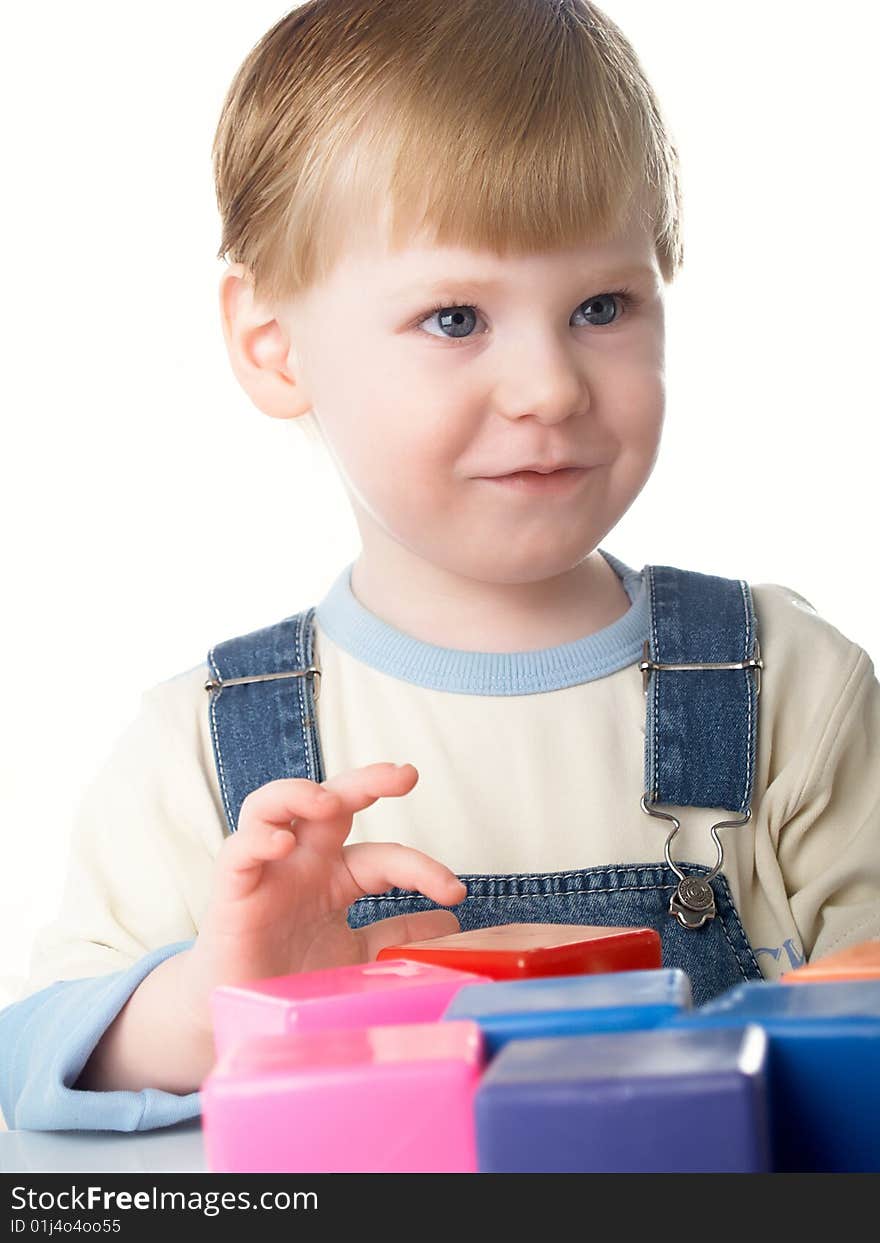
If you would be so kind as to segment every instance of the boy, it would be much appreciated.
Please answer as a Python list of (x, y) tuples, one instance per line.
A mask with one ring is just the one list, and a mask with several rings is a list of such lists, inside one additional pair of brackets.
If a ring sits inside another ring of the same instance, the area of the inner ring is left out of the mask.
[[(381, 946), (509, 920), (657, 925), (666, 963), (687, 968), (698, 999), (878, 933), (880, 806), (872, 762), (880, 735), (880, 692), (869, 657), (789, 590), (625, 565), (598, 547), (643, 489), (657, 455), (664, 411), (662, 287), (682, 264), (676, 154), (634, 52), (612, 22), (586, 0), (313, 0), (284, 17), (247, 57), (230, 89), (215, 141), (215, 172), (223, 229), (222, 323), (234, 375), (269, 417), (310, 419), (344, 478), (363, 545), (316, 608), (215, 646), (205, 663), (153, 688), (81, 806), (63, 916), (38, 941), (25, 997), (0, 1015), (0, 1103), (11, 1127), (147, 1129), (193, 1116), (212, 1055), (208, 997), (214, 985), (374, 958)], [(663, 658), (671, 622), (707, 640), (677, 675)], [(313, 535), (303, 514), (291, 535)]]

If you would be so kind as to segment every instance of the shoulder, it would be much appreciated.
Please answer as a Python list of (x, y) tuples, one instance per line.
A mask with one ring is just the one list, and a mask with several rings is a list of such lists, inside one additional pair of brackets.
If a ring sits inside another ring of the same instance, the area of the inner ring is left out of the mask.
[(183, 753), (194, 757), (205, 772), (212, 773), (214, 768), (210, 715), (210, 697), (204, 685), (213, 676), (206, 661), (152, 685), (142, 695), (142, 711), (154, 727), (163, 737), (166, 743), (178, 743), (183, 749)]
[(212, 676), (206, 661), (201, 663), (154, 684), (142, 693), (141, 702), (143, 712), (158, 722), (162, 722), (165, 726), (190, 734), (205, 714), (209, 697), (204, 685)]
[(141, 693), (140, 718), (153, 752), (161, 768), (169, 798), (188, 805), (190, 814), (212, 826), (209, 836), (214, 840), (213, 820), (225, 827), (223, 803), (216, 770), (210, 708), (210, 697), (204, 685), (213, 676), (206, 661), (158, 682)]
[(854, 667), (862, 658), (869, 659), (863, 649), (839, 630), (832, 621), (820, 614), (810, 601), (790, 587), (774, 583), (750, 584), (758, 629), (758, 636), (764, 658), (771, 654), (786, 669), (796, 663), (805, 668), (810, 664), (832, 672)]
[(764, 669), (762, 677), (762, 707), (774, 715), (785, 714), (806, 730), (813, 724), (825, 731), (829, 724), (874, 682), (874, 664), (863, 648), (845, 635), (828, 619), (820, 614), (810, 601), (793, 589), (777, 583), (750, 584)]

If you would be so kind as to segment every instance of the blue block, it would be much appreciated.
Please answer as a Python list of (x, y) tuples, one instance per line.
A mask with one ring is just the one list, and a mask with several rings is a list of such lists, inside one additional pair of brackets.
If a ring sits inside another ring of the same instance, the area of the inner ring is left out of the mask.
[(649, 1029), (692, 1007), (691, 981), (680, 969), (658, 969), (607, 974), (542, 977), (468, 985), (458, 991), (442, 1017), (449, 1020), (471, 1019), (481, 1027), (488, 1056), (493, 1058), (508, 1041), (515, 1039)]
[(735, 1030), (694, 1031), (665, 1028), (646, 1031), (510, 1041), (488, 1068), (474, 1097), (479, 1171), (491, 1172), (767, 1172), (769, 1165), (765, 1072), (768, 1039), (759, 1026)]
[(880, 982), (860, 981), (791, 985), (757, 982), (740, 985), (695, 1011), (670, 1020), (666, 1027), (705, 1031), (756, 1022), (769, 1036), (768, 1081), (773, 1168), (784, 1172), (863, 1172), (880, 1170)]

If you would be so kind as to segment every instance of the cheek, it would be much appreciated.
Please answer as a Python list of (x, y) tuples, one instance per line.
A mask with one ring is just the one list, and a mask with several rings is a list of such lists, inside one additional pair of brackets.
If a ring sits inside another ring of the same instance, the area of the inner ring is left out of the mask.
[(456, 486), (455, 463), (462, 450), (454, 431), (455, 422), (444, 409), (433, 409), (414, 392), (403, 393), (390, 383), (382, 388), (373, 383), (348, 392), (344, 384), (336, 385), (331, 401), (325, 393), (329, 416), (323, 420), (340, 470), (364, 506), (386, 523), (407, 515), (416, 523), (421, 515), (436, 518), (438, 506), (451, 514), (455, 509)]
[(618, 384), (608, 418), (611, 433), (618, 441), (622, 455), (641, 457), (652, 454), (656, 449), (662, 429), (665, 413), (665, 385), (662, 370), (652, 369), (630, 371)]
[(606, 428), (616, 449), (615, 460), (608, 479), (610, 506), (615, 513), (623, 512), (642, 489), (652, 472), (657, 458), (665, 414), (665, 393), (662, 374), (631, 373), (627, 382), (619, 388), (613, 406), (608, 413)]

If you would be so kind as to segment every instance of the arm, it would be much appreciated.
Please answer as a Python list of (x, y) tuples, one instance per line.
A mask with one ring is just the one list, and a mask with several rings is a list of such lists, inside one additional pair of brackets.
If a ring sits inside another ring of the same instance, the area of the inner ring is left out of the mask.
[[(197, 669), (192, 679), (176, 679), (144, 694), (136, 717), (125, 729), (77, 809), (60, 915), (36, 937), (29, 976), (15, 1004), (0, 1013), (0, 1105), (8, 1126), (35, 1129), (144, 1129), (167, 1125), (199, 1113), (196, 1070), (205, 1062), (198, 1033), (185, 1034), (173, 982), (180, 972), (181, 951), (191, 948), (197, 932), (196, 920), (209, 888), (214, 859), (223, 839), (223, 826), (198, 749)], [(129, 1060), (117, 1065), (120, 1036), (127, 1045), (134, 1029), (141, 1034), (134, 1053), (143, 1073)]]
[(184, 968), (189, 948), (159, 962), (140, 983), (102, 1036), (74, 1086), (85, 1091), (140, 1090), (150, 1087), (169, 1093), (186, 1094), (196, 1092), (211, 1068), (215, 1054), (212, 1030), (187, 1021)]
[(191, 941), (162, 947), (143, 957), (127, 969), (99, 976), (57, 982), (0, 1011), (0, 1107), (9, 1127), (39, 1130), (81, 1129), (135, 1131), (165, 1126), (199, 1115), (200, 1107), (198, 1092), (181, 1094), (145, 1087), (145, 1079), (137, 1090), (86, 1091), (77, 1080), (93, 1049), (139, 985), (156, 968), (188, 949)]
[[(400, 793), (412, 784), (411, 772), (400, 778), (391, 765), (378, 764), (329, 781), (323, 788), (303, 778), (274, 781), (252, 793), (243, 805), (238, 833), (226, 842), (216, 868), (214, 898), (196, 944), (159, 963), (140, 982), (103, 1035), (75, 1084), (80, 1090), (138, 1090), (149, 1087), (172, 1093), (194, 1092), (210, 1070), (215, 1055), (209, 1005), (211, 989), (218, 985), (373, 958), (382, 944), (409, 933), (441, 934), (458, 928), (457, 919), (444, 911), (391, 918), (357, 933), (345, 921), (349, 903), (362, 893), (348, 868), (362, 875), (362, 883), (381, 892), (392, 883), (410, 882), (435, 899), (463, 897), (465, 887), (446, 868), (414, 850), (382, 843), (349, 848), (347, 867), (340, 849), (350, 828), (353, 808), (373, 803), (381, 790)], [(326, 794), (329, 788), (339, 789), (340, 796)]]
[(806, 958), (811, 961), (849, 945), (880, 935), (880, 688), (868, 655), (854, 647), (855, 660), (845, 669), (836, 699), (825, 716), (819, 741), (805, 776), (796, 808), (780, 831), (777, 852), (794, 918), (801, 934)]
[(209, 789), (194, 740), (170, 728), (174, 714), (158, 712), (154, 692), (81, 807), (61, 919), (38, 939), (29, 989), (53, 982), (0, 1015), (0, 1048), (11, 1050), (0, 1099), (9, 1126), (36, 1129), (143, 1129), (165, 1125), (199, 1113), (197, 1086), (213, 1061), (209, 993), (220, 984), (371, 959), (384, 944), (456, 931), (459, 923), (450, 912), (430, 911), (392, 918), (353, 932), (345, 922), (350, 903), (367, 892), (383, 892), (392, 885), (413, 886), (438, 903), (461, 901), (465, 889), (447, 868), (414, 850), (389, 843), (343, 846), (355, 812), (382, 797), (405, 795), (418, 776), (412, 766), (374, 765), (332, 778), (323, 788), (305, 779), (281, 779), (252, 792), (241, 809), (238, 831), (209, 850), (211, 821), (220, 827), (216, 807), (200, 821), (195, 793)]

